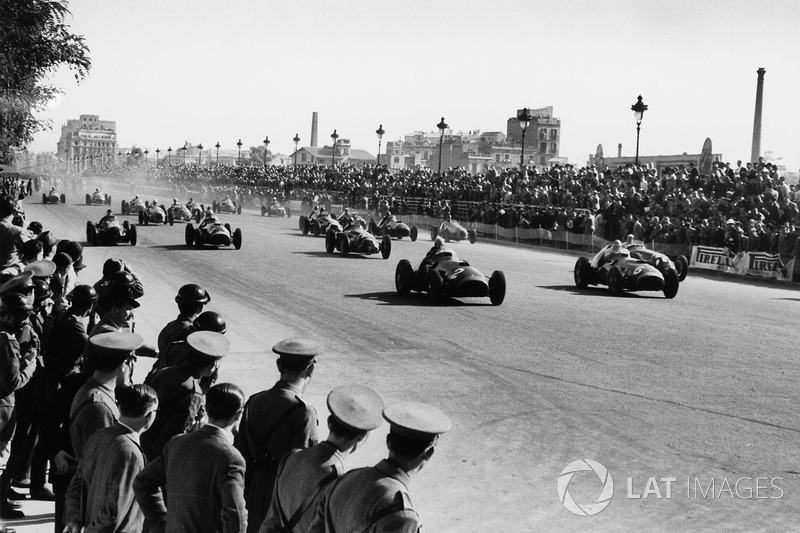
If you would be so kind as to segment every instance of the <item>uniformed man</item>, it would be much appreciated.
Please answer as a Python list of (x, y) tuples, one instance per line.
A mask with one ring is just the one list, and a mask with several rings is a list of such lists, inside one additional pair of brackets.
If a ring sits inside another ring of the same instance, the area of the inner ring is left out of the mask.
[(90, 437), (86, 443), (83, 457), (69, 486), (66, 502), (66, 533), (94, 532), (141, 532), (144, 525), (144, 516), (135, 500), (132, 486), (134, 478), (145, 468), (146, 460), (139, 444), (139, 435), (153, 423), (157, 411), (158, 401), (155, 391), (147, 385), (134, 385), (117, 389), (116, 396), (120, 411), (119, 421), (113, 426), (100, 430)]
[(72, 305), (54, 321), (49, 341), (46, 341), (45, 360), (45, 366), (51, 386), (53, 390), (75, 366), (85, 350), (88, 337), (84, 323), (84, 319), (89, 316), (98, 298), (97, 292), (90, 285), (77, 285), (71, 295)]
[(344, 462), (366, 439), (369, 432), (381, 425), (384, 402), (378, 393), (369, 387), (357, 385), (345, 385), (333, 389), (326, 399), (331, 414), (328, 419), (329, 437), (310, 449), (294, 450), (285, 456), (278, 468), (278, 473), (270, 507), (258, 533), (282, 533), (294, 531), (306, 531), (313, 520), (318, 497), (327, 485), (345, 472)]
[(452, 427), (448, 417), (434, 406), (419, 402), (401, 402), (388, 406), (384, 411), (384, 417), (390, 424), (390, 431), (387, 436), (388, 458), (371, 467), (354, 470), (337, 479), (321, 497), (309, 532), (358, 531), (382, 532), (386, 531), (415, 533), (420, 530), (420, 518), (411, 501), (409, 490), (410, 478), (422, 469), (431, 458), (440, 435)]
[(179, 314), (176, 319), (168, 323), (160, 332), (158, 338), (157, 346), (159, 353), (164, 352), (170, 344), (176, 341), (184, 340), (191, 331), (193, 322), (202, 311), (204, 306), (209, 303), (211, 299), (210, 294), (197, 284), (185, 284), (179, 290), (175, 298), (179, 310)]
[(25, 266), (24, 271), (32, 271), (34, 279), (42, 279), (49, 282), (49, 280), (56, 271), (56, 266), (53, 261), (46, 259), (34, 261)]
[[(136, 499), (145, 516), (147, 525), (152, 533), (175, 532), (206, 532), (241, 533), (246, 530), (248, 518), (243, 499), (245, 461), (233, 444), (233, 437), (242, 415), (245, 394), (236, 385), (223, 383), (212, 386), (207, 395), (208, 423), (196, 431), (175, 437), (168, 442), (162, 453), (135, 478), (133, 486)], [(169, 496), (165, 505), (164, 493)]]
[(292, 338), (278, 342), (272, 349), (279, 357), (276, 362), (281, 378), (271, 389), (252, 395), (246, 404), (236, 444), (247, 462), (247, 473), (245, 481), (245, 494), (249, 519), (248, 533), (255, 533), (264, 519), (271, 501), (279, 460), (289, 451), (296, 448), (306, 448), (316, 445), (318, 441), (317, 433), (318, 423), (316, 410), (304, 402), (301, 397), (311, 380), (316, 364), (316, 357), (322, 353), (323, 347), (319, 342), (298, 338)]
[(190, 349), (187, 361), (183, 365), (164, 368), (154, 373), (147, 383), (156, 390), (159, 398), (160, 408), (154, 424), (142, 437), (142, 444), (148, 458), (153, 461), (161, 452), (166, 444), (172, 437), (189, 431), (193, 428), (201, 426), (205, 414), (204, 405), (204, 396), (200, 382), (203, 377), (212, 375), (218, 368), (222, 358), (228, 355), (231, 343), (220, 333), (209, 331), (197, 331), (188, 335), (186, 341)]

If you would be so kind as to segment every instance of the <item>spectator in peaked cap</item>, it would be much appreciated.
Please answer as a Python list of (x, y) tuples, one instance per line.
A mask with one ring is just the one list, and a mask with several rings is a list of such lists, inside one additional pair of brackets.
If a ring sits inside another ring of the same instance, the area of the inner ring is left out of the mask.
[(366, 439), (370, 431), (377, 428), (382, 422), (383, 401), (380, 395), (369, 387), (358, 385), (343, 385), (332, 390), (326, 399), (331, 414), (328, 420), (329, 435), (327, 440), (307, 449), (292, 451), (284, 457), (277, 469), (278, 473), (270, 507), (258, 533), (275, 533), (289, 530), (296, 531), (307, 531), (313, 520), (317, 502), (323, 488), (345, 472), (345, 461)]
[(373, 467), (353, 470), (342, 476), (332, 488), (324, 493), (319, 502), (313, 522), (307, 531), (348, 531), (363, 528), (363, 523), (380, 530), (380, 524), (387, 525), (389, 519), (394, 531), (418, 531), (420, 524), (420, 519), (412, 504), (408, 489), (412, 476), (424, 467), (433, 455), (438, 436), (452, 428), (448, 417), (434, 406), (418, 402), (400, 402), (384, 408), (383, 416), (390, 424), (390, 431), (386, 439), (390, 456)]
[(107, 359), (126, 359), (133, 356), (134, 352), (144, 343), (142, 337), (134, 333), (126, 332), (110, 332), (96, 335), (90, 338), (89, 341), (93, 346), (97, 357)]
[(193, 351), (197, 352), (206, 356), (219, 359), (228, 355), (230, 348), (230, 341), (221, 333), (210, 331), (195, 331), (187, 336), (187, 343)]
[(247, 464), (248, 475), (245, 481), (245, 497), (248, 513), (248, 533), (255, 533), (265, 518), (271, 501), (277, 475), (278, 462), (288, 452), (296, 448), (307, 448), (318, 444), (318, 423), (316, 410), (302, 400), (302, 395), (310, 383), (315, 367), (316, 357), (323, 352), (323, 346), (314, 340), (291, 338), (276, 343), (272, 349), (279, 357), (276, 362), (281, 378), (272, 388), (249, 397), (241, 423), (236, 445), (244, 457)]
[(31, 296), (34, 290), (32, 279), (34, 274), (28, 270), (12, 277), (0, 285), (0, 296), (11, 293), (23, 294), (27, 296)]
[(56, 263), (50, 260), (40, 260), (27, 264), (24, 271), (31, 271), (34, 278), (43, 279), (48, 279), (56, 272)]

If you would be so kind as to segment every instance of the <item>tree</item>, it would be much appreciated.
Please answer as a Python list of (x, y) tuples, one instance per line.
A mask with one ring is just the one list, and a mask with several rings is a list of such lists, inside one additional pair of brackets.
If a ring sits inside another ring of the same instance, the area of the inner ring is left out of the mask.
[(1, 0), (0, 5), (0, 109), (0, 162), (10, 162), (14, 150), (23, 148), (32, 141), (36, 132), (52, 128), (51, 120), (35, 119), (34, 114), (43, 110), (61, 92), (58, 88), (44, 82), (45, 78), (61, 66), (66, 66), (73, 72), (78, 83), (85, 78), (92, 66), (83, 36), (71, 34), (65, 20), (69, 13), (66, 0)]
[(274, 157), (271, 151), (267, 150), (264, 146), (251, 146), (249, 150), (249, 158), (245, 161), (243, 156), (243, 164), (247, 164), (251, 166), (263, 166), (264, 162), (264, 155), (266, 149), (266, 159), (267, 163), (271, 162)]

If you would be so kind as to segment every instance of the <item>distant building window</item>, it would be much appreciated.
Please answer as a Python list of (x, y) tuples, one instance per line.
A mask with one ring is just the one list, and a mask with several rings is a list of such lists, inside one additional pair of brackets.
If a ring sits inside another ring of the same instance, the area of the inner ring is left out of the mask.
[(504, 159), (505, 161), (509, 161), (510, 159), (510, 154), (506, 153), (505, 155), (504, 153)]
[(557, 139), (558, 137), (558, 130), (556, 129), (551, 129), (550, 132), (550, 139), (553, 140)]
[(547, 151), (547, 144), (546, 142), (544, 143), (540, 143), (540, 150), (538, 150), (542, 153), (546, 153)]
[(302, 162), (306, 162), (307, 160), (307, 155), (305, 152), (301, 154), (301, 160)]
[(547, 132), (545, 129), (541, 129), (539, 132), (539, 138), (542, 140), (546, 140), (547, 138)]
[(558, 148), (557, 143), (551, 143), (550, 146), (551, 149), (550, 152), (555, 154), (558, 152)]
[(501, 157), (501, 156), (499, 153), (495, 155), (496, 163), (500, 163)]
[(399, 157), (394, 157), (393, 160), (394, 163), (399, 163)]

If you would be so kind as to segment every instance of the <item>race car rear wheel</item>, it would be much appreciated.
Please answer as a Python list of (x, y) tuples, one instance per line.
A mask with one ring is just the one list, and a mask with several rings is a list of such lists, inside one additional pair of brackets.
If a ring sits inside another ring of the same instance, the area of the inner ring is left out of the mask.
[(242, 210), (242, 206), (240, 205), (238, 205), (237, 210), (237, 214), (240, 215), (241, 215)]
[(144, 217), (145, 215), (143, 210), (140, 210), (138, 214), (138, 222), (140, 225), (144, 224)]
[(674, 269), (670, 269), (665, 272), (664, 279), (665, 281), (663, 291), (665, 298), (670, 299), (674, 298), (678, 291), (680, 283), (678, 271)]
[(349, 252), (349, 240), (347, 235), (343, 232), (337, 235), (337, 239), (339, 247), (339, 250), (342, 256), (347, 256)]
[(574, 279), (576, 287), (580, 289), (586, 289), (591, 281), (592, 268), (589, 260), (584, 257), (579, 257), (574, 268)]
[(397, 265), (395, 275), (395, 284), (398, 295), (404, 296), (410, 294), (413, 287), (414, 279), (414, 271), (410, 262), (406, 259), (402, 259)]
[(198, 228), (195, 230), (194, 237), (194, 244), (195, 248), (200, 249), (202, 249), (204, 244), (203, 239), (202, 231)]
[(378, 227), (374, 220), (375, 219), (370, 219), (369, 223), (368, 224), (368, 230), (372, 235), (377, 236), (378, 232)]
[(96, 229), (91, 221), (87, 221), (86, 230), (86, 237), (87, 245), (91, 246), (95, 244), (95, 239)]
[(503, 303), (506, 292), (506, 280), (503, 272), (498, 270), (493, 272), (488, 282), (489, 292), (489, 297), (492, 305), (497, 306), (501, 305)]
[(418, 236), (418, 230), (416, 226), (412, 226), (410, 230), (410, 238), (412, 242), (415, 242)]
[(304, 232), (304, 234), (307, 234), (307, 229), (306, 231), (307, 223), (307, 217), (303, 215), (301, 215), (298, 219), (298, 229)]
[(60, 196), (60, 200), (62, 204), (66, 204), (66, 199), (65, 194), (61, 194)]
[(391, 237), (384, 235), (379, 246), (380, 251), (383, 259), (388, 259), (391, 253), (392, 243)]
[(291, 214), (290, 208), (287, 206), (286, 208), (285, 206), (286, 217), (289, 218), (290, 218)]
[(232, 241), (235, 248), (237, 250), (241, 249), (242, 243), (242, 233), (240, 228), (238, 228), (233, 232), (232, 237)]
[(680, 282), (684, 281), (688, 273), (688, 261), (686, 257), (680, 254), (674, 261), (676, 269), (678, 273), (678, 277)]
[(194, 209), (193, 211), (192, 218), (196, 221), (194, 222), (199, 223), (201, 219), (201, 210), (199, 209)]
[(91, 197), (87, 192), (85, 199), (86, 206), (87, 205), (91, 205)]
[(438, 235), (438, 229), (437, 227), (433, 227), (432, 229), (431, 227), (431, 241), (434, 241)]
[(336, 243), (336, 233), (332, 231), (326, 232), (325, 243), (325, 248), (327, 253), (331, 254), (335, 251)]
[(185, 243), (187, 247), (191, 247), (193, 245), (195, 236), (195, 227), (190, 223), (185, 226)]
[(129, 221), (125, 220), (124, 222), (123, 220), (123, 227), (127, 233), (128, 230), (129, 231), (131, 226), (130, 225)]
[(262, 205), (261, 208), (261, 216), (265, 216), (267, 214), (267, 210), (268, 211), (266, 206)]
[(110, 206), (112, 202), (111, 196), (109, 195), (105, 195), (105, 205)]
[(443, 298), (442, 279), (438, 271), (431, 269), (428, 273), (428, 294), (429, 300), (433, 303), (439, 303)]
[(319, 236), (321, 232), (321, 226), (319, 222), (320, 221), (314, 220), (311, 223), (312, 228), (315, 237)]
[(168, 211), (167, 212), (167, 218), (170, 226), (173, 226), (175, 221), (174, 220), (174, 216), (171, 210), (170, 210)]
[(477, 234), (476, 230), (468, 230), (468, 239), (471, 244), (475, 243), (477, 239)]
[(137, 230), (135, 225), (134, 225), (130, 227), (129, 234), (129, 241), (131, 245), (132, 246), (136, 246), (137, 242)]
[(47, 195), (43, 193), (42, 198), (42, 204), (46, 204), (47, 202)]
[(610, 291), (613, 295), (618, 296), (622, 294), (624, 288), (623, 285), (623, 281), (624, 277), (622, 271), (619, 266), (614, 265), (611, 268), (608, 275), (608, 286)]

